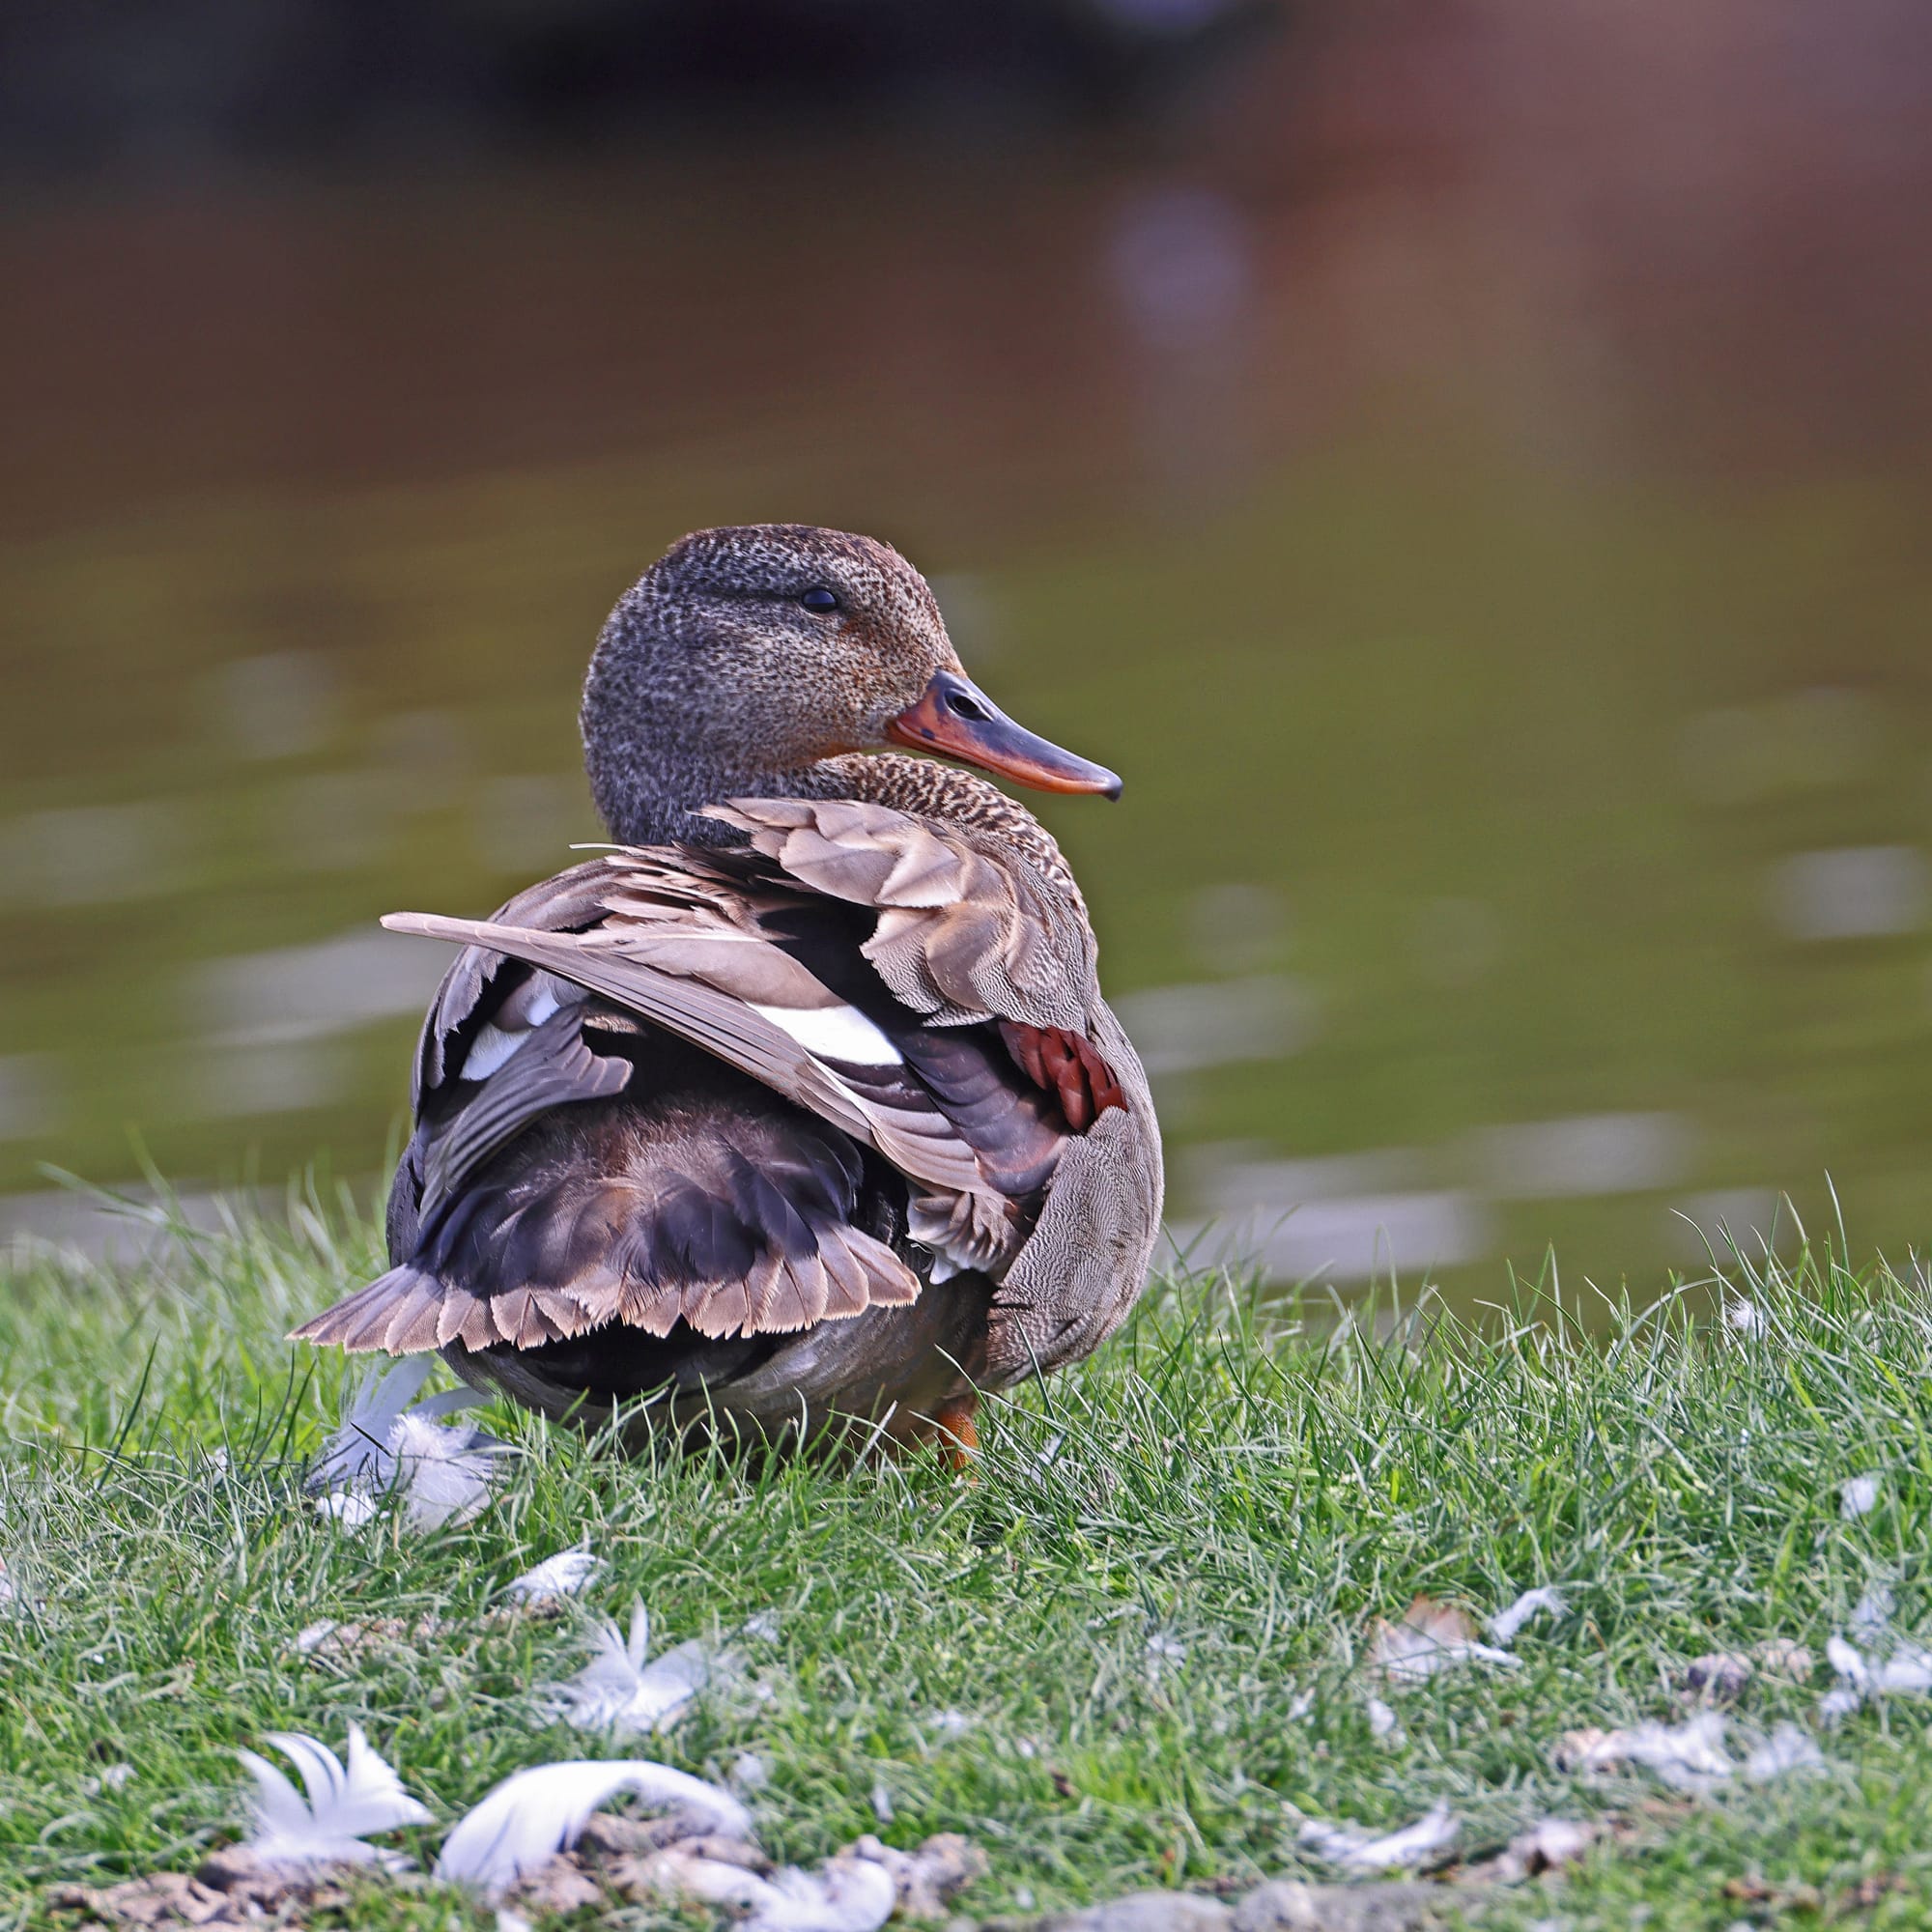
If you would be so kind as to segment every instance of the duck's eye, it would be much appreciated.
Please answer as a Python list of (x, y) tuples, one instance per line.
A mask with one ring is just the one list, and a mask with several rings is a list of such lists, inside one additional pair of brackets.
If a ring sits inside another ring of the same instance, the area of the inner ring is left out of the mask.
[(801, 594), (799, 601), (803, 608), (814, 613), (824, 614), (837, 611), (839, 607), (839, 600), (834, 592), (827, 588), (816, 586), (808, 589)]

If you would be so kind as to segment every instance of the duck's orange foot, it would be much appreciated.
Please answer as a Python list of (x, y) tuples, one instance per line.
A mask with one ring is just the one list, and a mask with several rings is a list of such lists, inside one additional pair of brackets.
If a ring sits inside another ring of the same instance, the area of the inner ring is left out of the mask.
[(978, 1401), (977, 1391), (970, 1391), (942, 1405), (933, 1414), (937, 1444), (948, 1466), (956, 1473), (969, 1472), (977, 1457), (978, 1439), (975, 1416)]

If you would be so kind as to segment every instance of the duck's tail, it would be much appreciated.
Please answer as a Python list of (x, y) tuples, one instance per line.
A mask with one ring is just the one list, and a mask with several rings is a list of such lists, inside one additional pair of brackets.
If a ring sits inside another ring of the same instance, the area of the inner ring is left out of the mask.
[(295, 1329), (287, 1339), (324, 1346), (341, 1346), (351, 1352), (384, 1350), (396, 1356), (439, 1348), (439, 1324), (447, 1294), (441, 1283), (408, 1264), (395, 1267)]

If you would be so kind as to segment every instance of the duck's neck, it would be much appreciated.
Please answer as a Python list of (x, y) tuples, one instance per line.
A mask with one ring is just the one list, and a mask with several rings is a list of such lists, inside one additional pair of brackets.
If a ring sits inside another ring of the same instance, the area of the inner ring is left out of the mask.
[(627, 762), (615, 763), (599, 759), (593, 753), (585, 759), (595, 804), (612, 838), (625, 844), (649, 845), (680, 842), (701, 844), (738, 842), (739, 835), (703, 814), (703, 808), (738, 797), (827, 797), (847, 795), (823, 764), (797, 771), (777, 771), (753, 761), (738, 763), (694, 758), (661, 758), (647, 770)]
[(1052, 837), (1027, 808), (975, 774), (925, 758), (884, 753), (837, 756), (793, 772), (775, 772), (749, 766), (658, 766), (650, 773), (601, 770), (594, 757), (589, 763), (596, 803), (613, 838), (627, 844), (738, 844), (744, 835), (703, 813), (705, 807), (738, 798), (784, 797), (863, 800), (921, 817), (949, 822), (997, 841), (1002, 848), (1026, 859), (1079, 904), (1085, 905), (1068, 866)]

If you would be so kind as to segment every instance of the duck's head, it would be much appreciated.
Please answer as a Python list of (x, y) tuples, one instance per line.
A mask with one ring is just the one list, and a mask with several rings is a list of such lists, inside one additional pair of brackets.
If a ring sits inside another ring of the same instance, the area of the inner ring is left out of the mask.
[(805, 526), (769, 525), (707, 529), (681, 539), (625, 594), (604, 628), (586, 681), (582, 715), (587, 767), (599, 809), (616, 838), (640, 843), (685, 832), (692, 810), (728, 796), (816, 790), (815, 772), (831, 757), (901, 746), (937, 753), (1034, 787), (1118, 796), (1120, 779), (1012, 723), (967, 676), (924, 578), (890, 546), (868, 538)]

